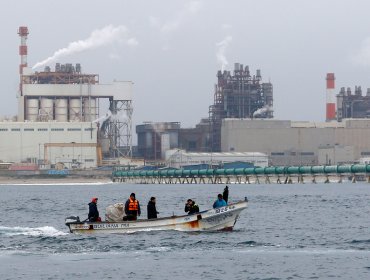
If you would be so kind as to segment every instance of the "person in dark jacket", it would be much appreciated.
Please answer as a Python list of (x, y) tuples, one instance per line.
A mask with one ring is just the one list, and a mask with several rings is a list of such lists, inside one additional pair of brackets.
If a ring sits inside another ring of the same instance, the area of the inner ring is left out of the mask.
[(188, 213), (189, 215), (194, 214), (199, 212), (199, 207), (192, 199), (188, 199), (185, 205), (185, 207), (184, 211)]
[(147, 213), (148, 219), (155, 219), (157, 218), (157, 214), (159, 214), (159, 212), (157, 212), (156, 207), (156, 199), (155, 197), (151, 197), (150, 201), (148, 202), (147, 209)]
[(226, 185), (225, 189), (224, 187), (223, 195), (223, 199), (224, 199), (226, 203), (228, 202), (229, 192), (228, 186)]
[(139, 216), (141, 215), (141, 211), (139, 202), (135, 197), (135, 193), (131, 193), (130, 198), (126, 201), (125, 208), (126, 217), (123, 218), (126, 220), (137, 220), (137, 216)]
[(101, 221), (101, 218), (99, 216), (99, 212), (97, 208), (97, 204), (98, 198), (95, 198), (95, 196), (89, 204), (88, 203), (89, 207), (88, 219), (90, 222), (94, 222)]

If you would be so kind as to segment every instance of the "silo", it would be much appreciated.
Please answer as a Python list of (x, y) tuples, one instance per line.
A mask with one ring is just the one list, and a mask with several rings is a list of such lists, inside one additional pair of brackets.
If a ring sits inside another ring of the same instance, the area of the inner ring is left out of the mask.
[(83, 107), (84, 117), (84, 121), (90, 122), (96, 120), (97, 116), (96, 99), (97, 98), (88, 98), (84, 99)]
[(26, 120), (33, 121), (37, 121), (39, 110), (39, 103), (38, 99), (27, 99), (26, 108)]
[(55, 102), (55, 120), (59, 122), (64, 122), (68, 121), (68, 103), (67, 99), (63, 98), (64, 99), (56, 99)]
[(79, 99), (70, 99), (69, 106), (69, 120), (72, 121), (81, 121), (81, 100)]
[(40, 116), (44, 121), (53, 120), (53, 99), (49, 98), (43, 98), (41, 99), (40, 108)]

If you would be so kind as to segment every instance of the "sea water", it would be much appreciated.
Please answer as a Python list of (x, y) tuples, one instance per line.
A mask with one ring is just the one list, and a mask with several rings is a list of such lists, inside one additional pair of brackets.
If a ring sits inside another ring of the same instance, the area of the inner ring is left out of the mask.
[(246, 195), (249, 200), (249, 207), (242, 212), (233, 232), (186, 233), (173, 231), (145, 232), (130, 234), (109, 234), (87, 235), (70, 234), (64, 223), (65, 216), (78, 215), (82, 219), (86, 218), (91, 197), (98, 197), (99, 214), (104, 217), (105, 207), (116, 202), (124, 202), (131, 192), (135, 192), (142, 208), (142, 218), (146, 218), (146, 204), (151, 196), (157, 197), (157, 208), (160, 217), (184, 214), (184, 202), (189, 198), (193, 198), (203, 211), (210, 208), (218, 193), (222, 193), (224, 185), (126, 185), (122, 184), (78, 185), (0, 185), (0, 279), (233, 279), (370, 279), (370, 184), (363, 183), (347, 184), (256, 185), (230, 185), (230, 201), (243, 200)]

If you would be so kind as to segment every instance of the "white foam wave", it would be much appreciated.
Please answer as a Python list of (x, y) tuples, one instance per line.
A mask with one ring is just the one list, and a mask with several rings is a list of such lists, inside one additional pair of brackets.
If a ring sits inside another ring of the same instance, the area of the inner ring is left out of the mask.
[(68, 233), (55, 229), (54, 227), (48, 226), (34, 228), (26, 227), (8, 227), (0, 226), (0, 235), (11, 236), (17, 236), (19, 235), (41, 237), (52, 237), (68, 235)]

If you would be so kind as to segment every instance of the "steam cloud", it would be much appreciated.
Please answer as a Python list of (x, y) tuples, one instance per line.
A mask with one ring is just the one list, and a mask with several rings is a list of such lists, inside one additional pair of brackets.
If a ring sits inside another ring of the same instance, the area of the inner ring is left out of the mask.
[[(156, 17), (151, 16), (149, 19), (150, 26), (158, 30), (161, 34), (164, 40), (168, 40), (169, 35), (174, 32), (178, 29), (187, 21), (189, 17), (196, 15), (203, 7), (203, 3), (199, 1), (190, 1), (184, 5), (183, 9), (176, 14), (172, 19), (162, 23), (160, 19)], [(169, 49), (168, 42), (166, 42), (162, 49), (167, 50)]]
[(97, 29), (92, 32), (88, 38), (84, 40), (80, 40), (69, 43), (67, 47), (58, 50), (51, 56), (42, 61), (35, 64), (31, 69), (35, 69), (46, 65), (63, 57), (88, 50), (95, 49), (103, 46), (112, 44), (118, 42), (123, 42), (130, 46), (136, 46), (138, 43), (136, 38), (128, 38), (128, 29), (123, 25), (115, 26), (109, 25), (99, 29)]
[(232, 40), (232, 36), (227, 36), (225, 39), (220, 42), (216, 44), (217, 48), (218, 48), (216, 54), (217, 60), (221, 65), (221, 69), (223, 72), (228, 64), (225, 54), (227, 48), (231, 42)]

